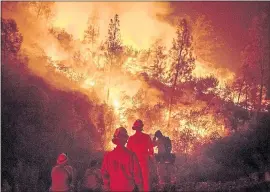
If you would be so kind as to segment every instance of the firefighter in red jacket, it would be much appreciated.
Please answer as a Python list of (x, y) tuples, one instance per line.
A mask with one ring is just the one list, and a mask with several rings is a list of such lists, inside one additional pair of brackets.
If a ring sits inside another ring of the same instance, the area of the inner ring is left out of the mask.
[(69, 165), (68, 164), (68, 158), (66, 154), (64, 153), (63, 153), (59, 155), (57, 159), (57, 165), (54, 167), (53, 168), (51, 172), (51, 176), (52, 182), (50, 190), (52, 192), (60, 192), (58, 191), (66, 192), (70, 192), (74, 190), (74, 175), (73, 168)]
[(142, 132), (144, 124), (143, 123), (140, 119), (139, 119), (134, 122), (132, 129), (137, 131), (136, 132), (136, 133), (130, 137), (127, 144), (127, 148), (134, 152), (137, 156), (140, 163), (141, 169), (142, 169), (143, 183), (144, 184), (143, 191), (150, 191), (150, 159), (153, 159), (154, 152), (151, 138), (149, 135)]
[(113, 150), (105, 154), (101, 170), (104, 186), (104, 191), (121, 191), (130, 192), (136, 189), (142, 192), (143, 183), (141, 170), (138, 159), (134, 153), (126, 148), (125, 145), (129, 137), (125, 128), (121, 127), (115, 131), (112, 141), (116, 146)]

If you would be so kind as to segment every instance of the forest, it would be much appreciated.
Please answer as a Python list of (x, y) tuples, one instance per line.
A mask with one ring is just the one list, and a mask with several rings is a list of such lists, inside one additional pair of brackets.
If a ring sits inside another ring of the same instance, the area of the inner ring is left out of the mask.
[[(71, 9), (73, 5), (62, 2), (2, 2), (1, 33), (1, 79), (2, 93), (1, 97), (2, 157), (2, 177), (17, 191), (47, 191), (50, 184), (50, 171), (56, 160), (57, 154), (67, 151), (80, 176), (91, 159), (98, 158), (101, 162), (103, 152), (114, 148), (111, 140), (114, 130), (120, 126), (126, 127), (130, 136), (132, 132), (131, 125), (138, 117), (144, 121), (146, 133), (153, 135), (156, 130), (160, 130), (172, 139), (174, 152), (177, 156), (177, 167), (179, 174), (179, 186), (192, 182), (227, 182), (247, 177), (253, 173), (262, 173), (269, 171), (270, 159), (269, 131), (270, 81), (269, 12), (261, 11), (250, 20), (246, 32), (248, 37), (239, 53), (241, 60), (236, 71), (217, 66), (219, 55), (226, 47), (221, 35), (215, 32), (215, 27), (205, 15), (200, 14), (196, 17), (184, 15), (177, 17), (169, 24), (165, 21), (164, 4), (153, 5), (150, 3), (143, 5), (163, 19), (153, 18), (138, 13), (138, 19), (148, 24), (138, 30), (136, 36), (132, 37), (128, 30), (135, 30), (132, 24), (134, 15), (129, 15), (122, 10), (124, 6), (112, 4), (111, 12), (104, 6), (105, 14), (99, 14), (95, 8), (102, 7), (102, 3), (92, 3), (90, 11), (85, 13), (86, 17), (72, 18), (63, 19), (63, 9)], [(69, 22), (78, 22), (78, 26), (70, 26)], [(143, 7), (138, 3), (134, 7), (139, 9)], [(85, 5), (76, 5), (78, 9)]]

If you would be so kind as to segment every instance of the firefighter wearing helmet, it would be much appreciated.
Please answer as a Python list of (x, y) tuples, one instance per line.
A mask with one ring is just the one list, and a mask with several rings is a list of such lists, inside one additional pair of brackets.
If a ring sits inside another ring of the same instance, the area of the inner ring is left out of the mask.
[(142, 191), (143, 183), (141, 170), (138, 159), (134, 153), (126, 148), (125, 145), (129, 137), (125, 128), (121, 127), (117, 129), (116, 128), (112, 141), (116, 146), (113, 150), (105, 154), (101, 170), (104, 186), (104, 191), (121, 191), (130, 192), (135, 190), (136, 188), (140, 191)]
[(157, 169), (159, 186), (161, 190), (163, 190), (166, 184), (170, 183), (171, 185), (175, 185), (176, 180), (175, 173), (174, 160), (175, 162), (175, 155), (171, 153), (172, 147), (170, 138), (163, 135), (159, 129), (157, 132), (156, 130), (155, 136), (153, 140), (153, 144), (155, 148), (156, 146), (158, 150), (157, 156), (156, 154)]
[(127, 144), (127, 148), (134, 152), (137, 156), (142, 170), (143, 184), (143, 191), (150, 191), (150, 159), (153, 158), (154, 150), (153, 151), (153, 146), (151, 138), (149, 135), (142, 132), (144, 124), (143, 124), (142, 120), (139, 119), (134, 122), (132, 129), (136, 131), (136, 133), (130, 137)]
[(73, 168), (69, 165), (68, 164), (68, 160), (69, 162), (68, 156), (64, 153), (62, 153), (58, 156), (57, 161), (57, 165), (54, 167), (53, 168), (51, 172), (51, 176), (52, 182), (50, 190), (52, 192), (62, 191), (65, 192), (70, 192), (74, 190), (74, 180), (75, 182), (74, 172)]

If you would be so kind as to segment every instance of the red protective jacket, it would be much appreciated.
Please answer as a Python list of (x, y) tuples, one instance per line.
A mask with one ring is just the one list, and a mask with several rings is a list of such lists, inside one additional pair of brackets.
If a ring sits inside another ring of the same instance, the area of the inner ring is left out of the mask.
[(133, 191), (135, 188), (135, 184), (141, 191), (143, 182), (142, 177), (141, 169), (137, 158), (136, 155), (125, 147), (117, 146), (114, 150), (105, 154), (101, 170), (105, 190), (112, 191)]
[(74, 178), (73, 169), (72, 167), (67, 165), (63, 166), (62, 165), (58, 165), (54, 167), (53, 168), (51, 174), (52, 184), (50, 190), (53, 191), (67, 191), (71, 190), (73, 186), (73, 182)]
[(142, 171), (142, 172), (144, 187), (143, 186), (144, 191), (150, 191), (150, 180), (149, 182), (150, 176), (150, 168), (149, 159), (151, 155), (152, 157), (154, 153), (152, 140), (151, 139), (149, 135), (141, 132), (137, 132), (132, 136), (130, 137), (127, 144), (127, 148), (134, 152), (137, 156), (139, 160)]
[(130, 136), (130, 137), (127, 144), (127, 148), (134, 152), (137, 156), (140, 162), (148, 161), (149, 160), (149, 156), (153, 156), (154, 152), (153, 148), (153, 144), (150, 136), (147, 134), (140, 132), (136, 132), (134, 135)]

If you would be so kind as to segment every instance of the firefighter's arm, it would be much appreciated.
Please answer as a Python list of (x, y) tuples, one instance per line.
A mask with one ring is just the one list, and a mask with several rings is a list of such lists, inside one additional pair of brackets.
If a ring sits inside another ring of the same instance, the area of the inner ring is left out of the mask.
[(77, 173), (75, 169), (72, 168), (72, 185), (74, 188), (76, 181), (77, 177)]
[(154, 149), (153, 148), (154, 146), (152, 141), (149, 135), (148, 142), (148, 146), (149, 154), (152, 158), (154, 154)]
[(132, 141), (129, 137), (127, 144), (127, 148), (132, 151)]
[(133, 172), (135, 184), (137, 185), (139, 191), (142, 191), (143, 189), (143, 181), (141, 168), (137, 157), (134, 152), (132, 156)]
[(152, 143), (153, 143), (153, 147), (156, 147), (157, 145), (157, 139), (158, 138), (154, 137)]
[(76, 179), (76, 172), (74, 168), (68, 165), (64, 167), (66, 168), (65, 169), (69, 174), (71, 178), (71, 180), (70, 187), (73, 189), (75, 185)]
[(101, 169), (101, 173), (103, 181), (104, 186), (104, 190), (107, 191), (109, 191), (110, 187), (110, 176), (108, 170), (109, 167), (108, 162), (108, 154), (106, 154), (105, 153), (104, 158)]
[[(51, 179), (52, 177), (52, 173), (53, 175), (54, 167), (51, 172)], [(52, 191), (52, 186), (50, 186), (49, 191), (50, 192)]]
[(101, 170), (97, 170), (97, 172), (96, 172), (99, 183), (103, 183), (102, 177)]
[(170, 138), (168, 138), (169, 140), (169, 144), (168, 148), (171, 154), (172, 148), (172, 142)]

